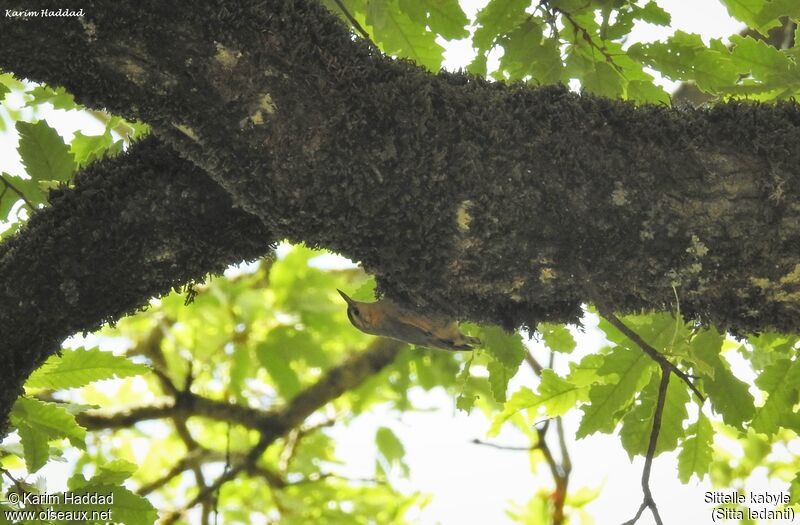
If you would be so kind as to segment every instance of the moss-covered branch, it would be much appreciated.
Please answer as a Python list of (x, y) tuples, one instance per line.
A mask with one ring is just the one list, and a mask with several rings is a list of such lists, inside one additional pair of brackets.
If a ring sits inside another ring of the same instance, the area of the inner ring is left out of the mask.
[(52, 206), (35, 213), (19, 234), (0, 245), (0, 361), (4, 362), (3, 387), (0, 391), (0, 413), (4, 414), (19, 393), (23, 380), (73, 333), (95, 329), (145, 305), (149, 297), (163, 294), (192, 280), (202, 280), (208, 272), (220, 272), (233, 262), (264, 255), (273, 239), (257, 219), (231, 206), (230, 197), (201, 171), (152, 138), (139, 143), (130, 153), (94, 165), (77, 176), (75, 188), (51, 196)]
[[(275, 237), (329, 247), (363, 263), (387, 294), (425, 310), (513, 327), (542, 320), (575, 321), (590, 281), (613, 309), (672, 308), (675, 288), (683, 312), (740, 332), (767, 329), (800, 331), (800, 264), (796, 248), (800, 240), (800, 115), (797, 104), (770, 106), (734, 102), (696, 111), (634, 105), (568, 92), (565, 88), (494, 84), (461, 74), (433, 75), (406, 62), (387, 59), (353, 38), (339, 21), (313, 0), (244, 1), (233, 4), (219, 0), (195, 1), (191, 9), (154, 0), (130, 4), (97, 0), (88, 3), (85, 19), (38, 19), (6, 21), (0, 35), (0, 66), (24, 76), (67, 87), (83, 103), (147, 121), (160, 139), (204, 170), (230, 197), (230, 203), (256, 216)], [(166, 284), (99, 280), (96, 285), (131, 295), (125, 308), (113, 309), (105, 300), (97, 304), (98, 319), (114, 318)], [(224, 243), (231, 259), (251, 256), (262, 227), (236, 228), (247, 249)], [(198, 263), (185, 273), (176, 265), (167, 277), (171, 286), (214, 267)], [(22, 307), (25, 315), (52, 316), (61, 298)], [(32, 273), (4, 284), (10, 297), (24, 298), (26, 284), (40, 275)], [(91, 233), (91, 222), (76, 215), (71, 228)], [(68, 268), (77, 271), (84, 255), (70, 252)], [(21, 241), (32, 250), (51, 241), (34, 237)], [(162, 250), (186, 248), (174, 235)], [(186, 213), (184, 223), (192, 223), (190, 204), (176, 203)], [(93, 323), (69, 325), (74, 331), (94, 327)], [(92, 201), (89, 195), (77, 193), (74, 202)], [(122, 213), (109, 222), (124, 222)]]

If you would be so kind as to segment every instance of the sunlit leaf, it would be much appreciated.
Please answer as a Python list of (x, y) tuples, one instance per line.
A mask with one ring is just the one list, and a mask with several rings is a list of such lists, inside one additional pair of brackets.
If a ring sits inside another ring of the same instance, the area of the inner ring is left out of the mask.
[(134, 363), (125, 357), (116, 355), (96, 348), (78, 348), (62, 351), (61, 356), (55, 354), (49, 358), (46, 363), (34, 372), (26, 382), (26, 387), (34, 388), (64, 389), (81, 387), (94, 381), (115, 378), (130, 377), (146, 373), (150, 370), (146, 365)]
[(678, 466), (679, 478), (683, 483), (687, 483), (693, 474), (702, 479), (708, 471), (712, 458), (712, 449), (713, 429), (706, 416), (700, 413), (698, 421), (691, 425), (686, 431), (688, 438), (684, 442), (678, 457)]
[(20, 121), (16, 123), (16, 128), (20, 135), (18, 150), (29, 176), (36, 181), (47, 181), (52, 180), (65, 182), (69, 178), (75, 169), (75, 163), (72, 155), (62, 139), (55, 130), (42, 120), (33, 124)]

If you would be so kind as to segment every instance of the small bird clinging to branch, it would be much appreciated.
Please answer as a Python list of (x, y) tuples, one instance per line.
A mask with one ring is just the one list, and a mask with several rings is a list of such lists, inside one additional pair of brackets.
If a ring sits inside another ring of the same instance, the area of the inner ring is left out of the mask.
[(459, 350), (472, 350), (474, 345), (480, 345), (481, 341), (477, 338), (460, 333), (456, 322), (437, 318), (424, 317), (408, 310), (386, 299), (371, 303), (356, 301), (352, 299), (340, 290), (337, 290), (347, 303), (347, 315), (353, 325), (364, 333), (391, 338), (420, 346), (454, 351)]

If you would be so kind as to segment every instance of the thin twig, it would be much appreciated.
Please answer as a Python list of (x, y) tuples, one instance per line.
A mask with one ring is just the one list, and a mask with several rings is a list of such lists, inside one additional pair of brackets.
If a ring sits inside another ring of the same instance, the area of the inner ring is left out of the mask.
[(4, 177), (0, 174), (0, 178), (7, 189), (9, 189), (15, 193), (33, 212), (36, 208), (26, 197), (22, 191), (17, 188), (9, 181)]
[(164, 517), (161, 522), (164, 525), (170, 525), (176, 521), (187, 511), (199, 503), (204, 501), (212, 494), (219, 490), (220, 487), (235, 477), (241, 472), (251, 467), (259, 459), (266, 449), (274, 440), (271, 435), (264, 433), (259, 441), (244, 458), (241, 462), (224, 472), (212, 483), (201, 489), (182, 509), (171, 512)]
[(361, 35), (367, 42), (374, 46), (369, 34), (358, 22), (344, 5), (341, 0), (334, 0), (334, 2), (351, 24)]
[(27, 491), (21, 481), (14, 477), (7, 469), (0, 467), (0, 473), (4, 474), (14, 485), (20, 492), (20, 496), (21, 494)]
[(295, 429), (287, 436), (286, 444), (279, 455), (278, 466), (279, 471), (285, 474), (289, 468), (299, 444), (302, 439), (320, 429), (332, 426), (338, 421), (337, 415), (324, 420), (316, 424)]
[(566, 444), (565, 436), (562, 419), (560, 417), (556, 419), (556, 428), (561, 458), (560, 467), (561, 465), (561, 474), (555, 478), (556, 484), (556, 489), (553, 500), (554, 505), (553, 518), (554, 525), (561, 525), (564, 521), (564, 508), (572, 467), (571, 461)]
[(485, 446), (501, 450), (510, 451), (531, 451), (536, 450), (540, 448), (539, 444), (532, 445), (526, 446), (513, 446), (501, 445), (484, 441), (477, 438), (470, 441), (474, 444)]
[(564, 477), (568, 481), (572, 468), (571, 460), (566, 443), (565, 435), (562, 418), (558, 417), (556, 420), (557, 435), (561, 454), (561, 464)]
[(533, 371), (537, 377), (541, 377), (542, 372), (543, 368), (541, 364), (534, 358), (530, 351), (527, 351), (524, 358), (526, 362), (530, 367)]
[(629, 328), (619, 319), (615, 315), (601, 308), (600, 315), (632, 341), (638, 345), (644, 352), (663, 367), (667, 368), (673, 373), (683, 380), (701, 401), (705, 402), (705, 397), (693, 383), (688, 375), (668, 360), (659, 352), (647, 343), (635, 332)]
[(551, 6), (548, 2), (543, 0), (539, 3), (552, 12), (561, 14), (564, 18), (570, 22), (576, 34), (580, 32), (584, 40), (588, 43), (590, 47), (595, 49), (601, 54), (602, 54), (606, 61), (611, 64), (618, 73), (622, 74), (623, 72), (622, 68), (616, 64), (611, 54), (604, 48), (595, 43), (589, 32), (582, 26), (576, 22), (570, 13), (560, 8)]
[[(662, 354), (646, 342), (634, 331), (627, 326), (618, 318), (613, 314), (613, 310), (603, 299), (603, 297), (591, 281), (586, 280), (585, 285), (591, 296), (590, 300), (594, 303), (598, 310), (598, 314), (604, 318), (638, 346), (644, 352), (661, 366), (667, 368), (685, 382), (688, 386), (702, 402), (705, 402), (705, 397), (693, 383), (690, 376), (681, 370), (671, 362)], [(584, 271), (584, 275), (589, 275)]]
[(642, 477), (642, 488), (644, 496), (643, 501), (634, 518), (633, 518), (622, 525), (633, 525), (639, 518), (646, 507), (650, 509), (657, 525), (663, 525), (663, 523), (654, 500), (650, 489), (649, 482), (652, 465), (660, 430), (671, 369), (662, 363), (661, 368), (661, 379), (659, 387), (657, 402), (653, 418), (653, 423), (648, 446)]

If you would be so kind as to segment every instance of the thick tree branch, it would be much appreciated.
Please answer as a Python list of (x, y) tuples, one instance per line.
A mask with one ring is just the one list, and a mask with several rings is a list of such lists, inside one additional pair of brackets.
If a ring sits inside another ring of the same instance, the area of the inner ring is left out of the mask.
[[(29, 230), (0, 252), (0, 326), (22, 327), (3, 348), (5, 362), (13, 363), (12, 389), (71, 331), (88, 330), (144, 304), (150, 297), (240, 259), (260, 254), (265, 241), (282, 238), (330, 248), (362, 262), (388, 296), (424, 311), (515, 327), (543, 321), (576, 322), (587, 299), (579, 269), (584, 269), (615, 311), (666, 307), (676, 284), (685, 313), (736, 331), (800, 329), (794, 277), (800, 232), (800, 111), (795, 103), (771, 106), (733, 102), (697, 111), (629, 104), (571, 93), (562, 87), (532, 88), (491, 83), (462, 74), (431, 74), (405, 62), (383, 58), (314, 0), (241, 1), (200, 0), (190, 9), (153, 0), (131, 4), (91, 0), (83, 19), (23, 18), (2, 22), (0, 67), (32, 79), (65, 86), (80, 102), (148, 122), (158, 137), (204, 171), (185, 163), (171, 176), (200, 182), (204, 189), (168, 194), (148, 190), (148, 183), (121, 185), (101, 217), (102, 231), (88, 210), (106, 201), (80, 187), (40, 216), (70, 216), (68, 227)], [(200, 223), (230, 237), (199, 231), (174, 231), (170, 222), (150, 231), (141, 224), (165, 203), (169, 221), (182, 214), (179, 230)], [(138, 174), (144, 170), (136, 147), (113, 166)], [(192, 206), (208, 201), (208, 192), (217, 195), (214, 218)], [(86, 313), (65, 300), (97, 298)], [(128, 252), (95, 242), (96, 235), (125, 244)], [(9, 406), (18, 389), (0, 399), (0, 409)], [(139, 217), (138, 228), (126, 232), (131, 217)], [(42, 7), (62, 7), (57, 0), (44, 0)], [(225, 191), (208, 186), (203, 171)], [(134, 242), (156, 236), (146, 249)], [(102, 277), (91, 282), (84, 276), (99, 271)], [(245, 219), (241, 208), (261, 220)], [(115, 171), (106, 163), (95, 172)], [(62, 236), (72, 248), (60, 249)], [(56, 327), (39, 333), (40, 324)]]
[(402, 343), (387, 339), (377, 339), (367, 350), (352, 355), (342, 363), (331, 368), (315, 383), (297, 395), (284, 407), (274, 410), (262, 410), (223, 401), (214, 400), (189, 392), (181, 392), (173, 402), (134, 408), (113, 414), (86, 412), (76, 416), (78, 423), (89, 430), (125, 428), (146, 420), (198, 416), (239, 425), (276, 437), (299, 425), (304, 419), (320, 407), (361, 383), (391, 362), (402, 347)]
[(36, 211), (18, 235), (0, 244), (0, 359), (4, 364), (4, 387), (0, 392), (0, 421), (12, 403), (29, 373), (59, 347), (62, 340), (76, 332), (90, 330), (142, 306), (149, 297), (162, 294), (190, 280), (202, 280), (209, 271), (220, 272), (231, 263), (264, 255), (272, 240), (263, 226), (250, 215), (232, 208), (230, 198), (207, 176), (151, 137), (127, 153), (94, 165), (76, 177), (74, 189), (51, 194), (52, 207)]

